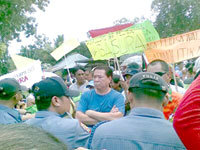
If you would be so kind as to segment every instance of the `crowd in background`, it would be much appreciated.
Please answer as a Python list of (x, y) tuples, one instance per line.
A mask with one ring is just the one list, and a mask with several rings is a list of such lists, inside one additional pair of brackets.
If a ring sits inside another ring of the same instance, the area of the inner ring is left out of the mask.
[[(200, 57), (192, 60), (181, 62), (173, 66), (162, 60), (155, 60), (145, 66), (145, 67), (136, 62), (132, 62), (120, 68), (116, 68), (106, 65), (98, 65), (92, 68), (85, 68), (78, 66), (72, 69), (70, 74), (66, 76), (58, 76), (48, 77), (33, 85), (30, 90), (22, 86), (13, 78), (8, 78), (0, 80), (0, 125), (1, 135), (0, 142), (4, 145), (5, 149), (22, 149), (31, 145), (40, 149), (92, 149), (96, 150), (137, 149), (200, 149), (198, 114), (200, 111), (198, 101), (200, 93), (199, 87)], [(31, 139), (31, 143), (26, 145), (26, 141), (19, 142), (21, 133)], [(5, 143), (11, 143), (11, 147), (5, 146)], [(18, 141), (14, 137), (10, 138), (14, 133)], [(37, 135), (38, 133), (39, 140), (35, 140)], [(183, 136), (186, 132), (187, 137)], [(43, 142), (43, 145), (38, 144)], [(41, 141), (46, 139), (48, 141)]]

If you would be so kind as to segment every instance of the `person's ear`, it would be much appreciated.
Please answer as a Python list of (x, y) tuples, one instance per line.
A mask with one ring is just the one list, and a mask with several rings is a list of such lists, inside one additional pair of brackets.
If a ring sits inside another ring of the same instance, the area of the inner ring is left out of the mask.
[(14, 99), (18, 101), (22, 100), (23, 97), (21, 93), (17, 93), (14, 95)]
[(163, 102), (162, 103), (162, 107), (164, 107), (169, 103), (170, 95), (167, 93), (164, 98)]
[(21, 99), (22, 101), (22, 97), (21, 93), (15, 93), (17, 94), (13, 95), (12, 99), (14, 102), (14, 104), (17, 104)]
[(108, 77), (110, 81), (110, 85), (112, 81), (112, 77), (110, 76)]
[(130, 103), (130, 107), (133, 108), (135, 104), (134, 96), (132, 92), (128, 91), (127, 96), (128, 100)]
[(58, 107), (62, 104), (60, 104), (60, 100), (57, 96), (53, 96), (51, 100), (53, 106)]

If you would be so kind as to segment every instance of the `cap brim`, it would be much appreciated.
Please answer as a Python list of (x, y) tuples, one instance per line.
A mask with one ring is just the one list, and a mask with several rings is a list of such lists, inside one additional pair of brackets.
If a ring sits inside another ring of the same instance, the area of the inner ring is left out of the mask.
[(80, 95), (80, 92), (76, 90), (72, 90), (68, 89), (66, 92), (66, 96), (72, 97), (76, 97)]
[(20, 85), (20, 90), (25, 92), (29, 90), (28, 89), (26, 86), (22, 85)]
[(87, 85), (86, 88), (94, 87), (94, 85)]

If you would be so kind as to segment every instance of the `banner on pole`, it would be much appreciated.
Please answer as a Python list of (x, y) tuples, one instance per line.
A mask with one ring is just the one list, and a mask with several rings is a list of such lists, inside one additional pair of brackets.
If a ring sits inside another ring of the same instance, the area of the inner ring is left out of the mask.
[(60, 45), (62, 46), (60, 46), (51, 53), (52, 56), (57, 60), (58, 60), (64, 56), (64, 55), (68, 53), (74, 49), (81, 44), (75, 39), (71, 39), (71, 40), (66, 41), (62, 44)]
[(126, 29), (128, 30), (119, 31), (111, 33), (94, 38), (86, 42), (86, 44), (90, 51), (94, 60), (100, 60), (112, 58), (121, 56), (122, 55), (131, 53), (144, 51), (145, 48), (146, 50), (146, 41), (143, 33), (142, 30), (130, 29)]
[(149, 62), (154, 61), (152, 60), (159, 59), (164, 60), (169, 63), (176, 63), (185, 60), (193, 58), (200, 56), (200, 30), (196, 30), (196, 31), (189, 32), (184, 34), (182, 34), (168, 38), (162, 39), (158, 41), (152, 42), (147, 44), (147, 49), (145, 52), (145, 54)]
[(23, 68), (28, 65), (36, 61), (36, 60), (25, 57), (18, 55), (14, 55), (16, 54), (12, 55), (11, 56), (11, 57), (17, 69), (19, 69)]
[(27, 88), (31, 88), (34, 83), (39, 82), (42, 78), (43, 73), (42, 72), (41, 66), (41, 62), (37, 60), (37, 61), (34, 62), (30, 64), (23, 68), (11, 73), (4, 75), (0, 77), (0, 80), (6, 78), (14, 78), (22, 85), (26, 86)]

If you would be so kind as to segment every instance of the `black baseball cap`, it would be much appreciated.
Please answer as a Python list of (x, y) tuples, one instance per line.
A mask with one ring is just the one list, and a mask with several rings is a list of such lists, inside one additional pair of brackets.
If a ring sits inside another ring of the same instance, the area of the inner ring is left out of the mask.
[(168, 92), (168, 86), (166, 82), (158, 75), (153, 73), (147, 72), (142, 72), (135, 74), (130, 80), (129, 84), (129, 88), (137, 88), (152, 89), (161, 91), (166, 92)]
[(63, 80), (59, 77), (49, 77), (39, 82), (34, 84), (32, 87), (32, 89), (34, 96), (39, 97), (37, 96), (42, 97), (47, 97), (58, 96), (58, 97), (62, 96), (75, 97), (79, 96), (80, 92), (79, 91), (71, 90), (66, 86)]
[(142, 70), (139, 64), (138, 64), (134, 62), (133, 62), (129, 64), (128, 63), (126, 70), (125, 71), (125, 75), (131, 75), (132, 76), (137, 73), (142, 71)]
[(6, 78), (1, 80), (0, 81), (0, 98), (4, 99), (8, 99), (14, 95), (16, 93), (22, 90), (22, 88), (18, 82), (15, 78)]

